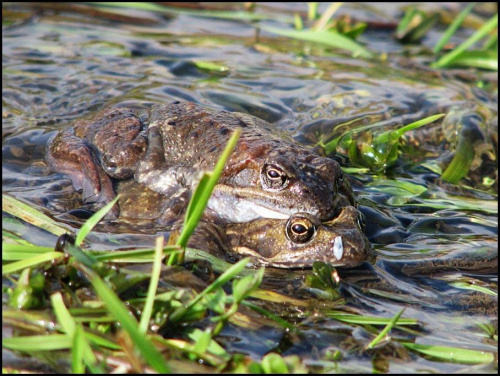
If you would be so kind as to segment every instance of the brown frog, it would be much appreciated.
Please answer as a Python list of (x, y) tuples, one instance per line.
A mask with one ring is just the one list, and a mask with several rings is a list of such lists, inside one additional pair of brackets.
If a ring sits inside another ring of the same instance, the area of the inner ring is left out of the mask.
[[(216, 213), (223, 220), (230, 223), (248, 222), (260, 218), (266, 218), (286, 220), (296, 212), (308, 213), (321, 221), (332, 220), (341, 214), (342, 208), (355, 205), (353, 193), (338, 163), (331, 159), (319, 156), (312, 150), (297, 143), (286, 133), (276, 129), (268, 123), (251, 115), (212, 109), (188, 102), (174, 102), (168, 104), (151, 106), (147, 130), (141, 120), (128, 108), (114, 108), (105, 110), (92, 119), (78, 121), (71, 127), (60, 131), (50, 143), (46, 159), (51, 169), (69, 175), (76, 189), (81, 189), (84, 202), (97, 203), (99, 207), (108, 202), (115, 196), (113, 181), (133, 178), (146, 187), (171, 199), (158, 221), (165, 224), (170, 223), (185, 209), (190, 196), (199, 179), (200, 171), (213, 169), (233, 130), (241, 127), (242, 133), (236, 147), (227, 163), (208, 203), (208, 209)], [(114, 216), (118, 216), (118, 208), (114, 208)]]
[(370, 243), (361, 230), (358, 211), (352, 206), (342, 207), (339, 215), (334, 219), (328, 222), (321, 222), (315, 217), (306, 213), (296, 213), (286, 220), (280, 220), (264, 218), (245, 223), (232, 224), (226, 225), (226, 235), (229, 240), (231, 252), (244, 256), (250, 256), (261, 264), (277, 267), (305, 267), (310, 266), (316, 261), (326, 262), (334, 266), (355, 266), (366, 260), (370, 254)]
[[(283, 268), (310, 267), (316, 261), (322, 261), (335, 266), (355, 266), (366, 260), (371, 254), (370, 243), (361, 229), (360, 214), (352, 205), (341, 208), (338, 217), (323, 223), (316, 217), (307, 213), (296, 213), (285, 219), (276, 219), (262, 218), (242, 223), (228, 223), (223, 221), (211, 210), (206, 211), (194, 233), (189, 240), (188, 246), (207, 251), (218, 256), (232, 259), (248, 256), (257, 264)], [(152, 220), (161, 214), (169, 201), (164, 196), (145, 187), (132, 179), (119, 183), (118, 192), (121, 196), (121, 216), (119, 220), (133, 225), (137, 230), (141, 226), (152, 226)], [(181, 231), (183, 222), (179, 217), (172, 227), (174, 231)]]

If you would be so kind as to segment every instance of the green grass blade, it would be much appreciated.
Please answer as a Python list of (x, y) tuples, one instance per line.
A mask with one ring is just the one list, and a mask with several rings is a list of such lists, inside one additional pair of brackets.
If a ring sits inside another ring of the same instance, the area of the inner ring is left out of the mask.
[(310, 21), (315, 20), (318, 16), (318, 10), (319, 2), (307, 2), (308, 12), (308, 20)]
[(401, 316), (405, 309), (404, 307), (399, 313), (395, 315), (382, 331), (376, 336), (376, 338), (371, 341), (365, 348), (367, 350), (374, 348), (387, 334), (394, 326)]
[(265, 269), (261, 268), (254, 273), (254, 274), (242, 277), (241, 279), (233, 280), (233, 284), (232, 295), (236, 303), (240, 303), (240, 302), (248, 297), (251, 293), (257, 289), (260, 284), (261, 284)]
[(32, 245), (6, 243), (2, 243), (2, 261), (19, 261), (28, 259), (34, 256), (54, 251), (54, 247), (43, 247)]
[[(413, 43), (421, 40), (424, 36), (432, 27), (438, 19), (439, 15), (435, 13), (428, 15), (422, 12), (418, 12), (419, 14), (415, 16), (415, 20), (419, 21), (415, 26), (411, 25), (409, 29), (405, 30), (401, 33), (402, 37), (397, 39), (404, 43)], [(411, 23), (413, 23), (413, 18)]]
[(157, 288), (161, 270), (162, 263), (161, 262), (163, 254), (163, 245), (164, 237), (160, 235), (156, 240), (155, 254), (153, 266), (147, 296), (141, 317), (139, 328), (142, 333), (147, 333), (147, 331), (153, 308), (153, 305)]
[[(174, 7), (169, 7), (150, 2), (100, 2), (93, 2), (89, 4), (111, 9), (114, 8), (122, 8), (137, 9), (156, 12), (167, 13), (185, 14), (185, 15), (201, 17), (226, 19), (238, 21), (258, 21), (272, 19), (275, 15), (256, 14), (251, 12), (235, 10), (236, 11), (210, 10), (201, 10), (185, 9)], [(281, 22), (289, 23), (294, 21), (290, 17), (284, 16), (278, 16)]]
[(50, 335), (30, 336), (23, 336), (12, 338), (2, 338), (2, 346), (10, 349), (28, 352), (31, 351), (41, 351), (64, 350), (71, 348), (72, 344), (72, 340), (71, 337), (65, 334), (54, 334)]
[(466, 349), (451, 347), (429, 345), (401, 342), (402, 345), (411, 350), (413, 350), (440, 360), (457, 363), (466, 364), (473, 364), (490, 363), (494, 361), (495, 357), (493, 353), (483, 351)]
[(2, 275), (13, 273), (21, 270), (26, 268), (38, 266), (39, 264), (47, 262), (52, 262), (56, 260), (64, 257), (64, 254), (60, 252), (48, 252), (23, 260), (14, 262), (7, 264), (2, 265)]
[(209, 189), (208, 186), (210, 178), (212, 174), (207, 172), (202, 175), (199, 182), (197, 186), (194, 191), (191, 199), (188, 205), (184, 221), (184, 226), (187, 226), (189, 220), (193, 215), (194, 212), (197, 208), (202, 199), (203, 193), (205, 190)]
[(261, 362), (262, 369), (265, 374), (288, 374), (290, 373), (286, 364), (281, 355), (273, 352), (266, 354), (263, 358)]
[[(206, 352), (214, 355), (222, 359), (230, 360), (231, 356), (221, 345), (220, 346), (217, 342), (210, 338), (210, 340), (206, 348)], [(196, 342), (200, 340), (200, 339), (206, 332), (200, 330), (195, 328), (196, 329), (188, 330), (186, 333), (189, 339)]]
[(442, 179), (448, 182), (453, 184), (457, 184), (462, 178), (466, 176), (468, 172), (474, 158), (475, 154), (474, 149), (469, 139), (462, 137), (459, 141), (458, 145), (455, 151), (455, 154), (451, 162), (442, 175)]
[[(177, 241), (177, 245), (186, 248), (189, 238), (194, 231), (204, 211), (213, 190), (221, 174), (226, 162), (235, 146), (241, 134), (241, 129), (237, 129), (232, 134), (226, 146), (213, 171), (209, 176), (209, 180), (202, 184), (204, 185), (199, 193), (196, 190), (188, 207), (189, 213), (189, 218), (186, 214), (185, 224)], [(197, 200), (196, 202), (192, 201), (195, 199)]]
[(44, 247), (32, 245), (16, 244), (2, 244), (2, 251), (5, 252), (10, 252), (15, 253), (17, 252), (22, 253), (37, 254), (41, 254), (54, 251), (54, 247)]
[(248, 307), (267, 318), (274, 321), (280, 325), (285, 329), (290, 330), (288, 331), (300, 333), (300, 330), (294, 325), (290, 323), (278, 316), (272, 313), (267, 310), (247, 301), (243, 301), (240, 303)]
[(400, 180), (378, 179), (367, 184), (366, 186), (381, 193), (390, 194), (394, 196), (403, 197), (414, 197), (419, 196), (423, 193), (428, 191), (428, 189), (421, 185), (409, 182), (410, 181)]
[(343, 3), (341, 2), (333, 2), (335, 3), (331, 3), (328, 7), (323, 13), (320, 18), (314, 25), (312, 29), (316, 31), (320, 31), (325, 30), (327, 24), (333, 16), (337, 10), (341, 7)]
[(58, 322), (69, 337), (73, 339), (72, 346), (72, 368), (74, 373), (82, 373), (85, 369), (84, 363), (91, 367), (96, 364), (97, 360), (88, 343), (81, 324), (77, 324), (64, 304), (62, 296), (60, 293), (56, 293), (50, 296), (53, 309)]
[(84, 224), (79, 231), (76, 238), (75, 243), (76, 246), (80, 246), (86, 237), (95, 226), (109, 211), (118, 200), (119, 198), (119, 194), (113, 200), (106, 205), (91, 216)]
[(207, 364), (215, 366), (222, 366), (227, 361), (209, 353), (200, 353), (195, 350), (193, 345), (185, 341), (176, 339), (169, 339), (155, 338), (156, 341), (176, 351), (186, 352), (189, 355), (194, 355), (202, 360), (204, 364)]
[(206, 353), (212, 339), (211, 336), (211, 332), (209, 328), (208, 328), (204, 330), (206, 331), (199, 331), (193, 347), (193, 350), (199, 353)]
[[(336, 319), (336, 320), (354, 324), (365, 325), (386, 325), (393, 319), (376, 317), (363, 316), (348, 314), (341, 312), (333, 312), (331, 313), (327, 313), (328, 317)], [(404, 318), (400, 318), (396, 324), (399, 325), (418, 325), (418, 321), (415, 319)]]
[[(186, 254), (185, 256), (187, 261), (198, 260), (204, 260), (209, 262), (212, 266), (213, 270), (219, 273), (222, 273), (232, 266), (232, 264), (219, 258), (204, 251), (191, 248), (186, 248)], [(245, 269), (239, 273), (243, 276), (252, 274), (254, 271), (250, 269)]]
[(490, 49), (497, 52), (498, 50), (498, 31), (496, 31), (496, 32), (488, 37), (482, 46), (482, 49), (485, 50), (490, 50)]
[(475, 50), (473, 51), (466, 51), (461, 54), (453, 60), (450, 64), (450, 66), (463, 66), (477, 68), (486, 69), (494, 71), (498, 71), (498, 56), (497, 51), (490, 50), (486, 50), (482, 51)]
[(471, 290), (484, 293), (490, 295), (494, 296), (498, 296), (498, 292), (495, 291), (490, 289), (483, 286), (476, 285), (471, 282), (461, 281), (458, 281), (454, 282), (449, 282), (449, 285), (453, 286), (453, 287), (462, 289)]
[(477, 3), (473, 2), (467, 5), (459, 14), (453, 21), (440, 39), (436, 44), (433, 49), (433, 53), (438, 53), (450, 39), (459, 27), (463, 22), (467, 16), (472, 10)]
[(449, 53), (445, 55), (436, 62), (432, 63), (430, 67), (437, 68), (441, 68), (450, 65), (456, 57), (457, 57), (475, 43), (484, 37), (495, 28), (497, 27), (498, 23), (498, 13), (485, 24), (475, 33), (471, 36), (459, 46)]
[(6, 194), (2, 194), (2, 210), (35, 226), (43, 229), (57, 236), (67, 233), (68, 231), (58, 225), (50, 218), (39, 211)]
[(296, 30), (302, 30), (304, 26), (303, 23), (302, 19), (298, 13), (294, 13), (294, 26)]
[(2, 253), (2, 261), (19, 261), (28, 259), (32, 257), (33, 257), (33, 253), (14, 252), (4, 251)]
[(170, 321), (175, 323), (181, 319), (186, 313), (192, 307), (203, 298), (203, 297), (217, 288), (223, 285), (236, 275), (243, 270), (251, 258), (246, 257), (239, 261), (235, 264), (230, 267), (223, 273), (210, 285), (194, 298), (184, 307), (182, 307), (173, 312), (169, 318)]
[(70, 313), (64, 304), (63, 299), (61, 293), (54, 293), (50, 298), (54, 312), (56, 316), (57, 320), (63, 329), (68, 335), (73, 336), (76, 326), (76, 324)]
[(213, 72), (226, 72), (230, 69), (225, 65), (219, 64), (209, 61), (203, 61), (199, 60), (201, 61), (193, 61), (193, 63), (198, 69)]
[(359, 56), (365, 58), (370, 58), (374, 57), (374, 54), (366, 48), (354, 41), (337, 32), (331, 30), (317, 31), (309, 30), (285, 30), (273, 27), (266, 26), (260, 28), (269, 32), (291, 38), (311, 42), (319, 43), (327, 45), (331, 47), (337, 48), (349, 51), (355, 56)]
[(83, 266), (79, 267), (88, 275), (90, 280), (100, 299), (104, 301), (109, 312), (113, 314), (124, 330), (129, 334), (137, 348), (146, 361), (159, 373), (169, 373), (170, 369), (161, 354), (148, 338), (140, 331), (138, 323), (130, 314), (128, 310), (120, 299), (116, 295), (104, 282), (100, 277), (91, 270)]
[(437, 209), (457, 210), (476, 211), (491, 214), (498, 214), (498, 201), (487, 200), (464, 197), (454, 197), (450, 196), (446, 198), (431, 198), (419, 199), (420, 203), (413, 203), (404, 198), (397, 197), (389, 198), (386, 203), (392, 206), (416, 206)]
[(418, 11), (415, 7), (411, 6), (407, 8), (403, 17), (399, 23), (396, 29), (395, 34), (397, 39), (399, 39), (403, 38), (403, 37), (410, 25), (410, 23), (418, 12)]
[(116, 343), (109, 340), (93, 333), (85, 332), (85, 336), (88, 341), (98, 347), (103, 347), (107, 348), (111, 350), (120, 350), (121, 346), (117, 345)]
[(99, 264), (99, 261), (91, 254), (87, 252), (83, 251), (83, 249), (79, 247), (68, 242), (64, 246), (64, 252), (69, 255), (73, 257), (77, 262), (89, 267), (93, 268)]
[(412, 123), (400, 128), (396, 130), (395, 131), (400, 138), (404, 133), (418, 128), (433, 122), (441, 118), (447, 114), (441, 113), (443, 114), (438, 114), (430, 116)]
[(85, 373), (85, 366), (83, 361), (84, 357), (84, 343), (85, 339), (83, 333), (83, 328), (79, 325), (75, 327), (73, 336), (72, 355), (72, 365), (71, 369), (73, 374), (81, 374)]
[[(153, 262), (155, 250), (153, 249), (133, 249), (135, 250), (115, 252), (117, 251), (97, 252), (92, 252), (93, 256), (99, 261), (103, 262), (105, 261), (118, 263), (119, 262), (131, 263), (144, 262)], [(170, 245), (163, 248), (163, 253), (169, 253), (181, 251), (179, 247), (175, 245)]]

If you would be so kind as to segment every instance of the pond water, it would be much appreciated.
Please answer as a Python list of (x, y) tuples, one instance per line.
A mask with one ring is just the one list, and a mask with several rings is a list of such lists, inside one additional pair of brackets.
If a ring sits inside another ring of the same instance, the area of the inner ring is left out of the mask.
[[(224, 110), (245, 112), (261, 118), (288, 132), (302, 144), (313, 146), (333, 140), (347, 129), (376, 123), (383, 129), (401, 126), (434, 114), (446, 113), (445, 119), (407, 135), (404, 158), (383, 174), (357, 169), (341, 151), (331, 155), (352, 173), (353, 186), (366, 219), (366, 230), (377, 258), (354, 269), (340, 270), (342, 296), (348, 310), (368, 316), (391, 317), (406, 307), (403, 317), (418, 319), (421, 326), (416, 343), (458, 347), (497, 353), (497, 344), (482, 328), (483, 323), (497, 328), (497, 296), (462, 286), (480, 286), (497, 292), (497, 105), (497, 74), (462, 70), (440, 72), (424, 67), (420, 45), (405, 47), (407, 59), (387, 28), (373, 28), (360, 37), (374, 53), (387, 53), (387, 60), (367, 61), (320, 45), (282, 38), (262, 30), (258, 34), (252, 22), (194, 16), (184, 13), (163, 13), (125, 9), (113, 15), (82, 5), (3, 5), (3, 54), (2, 191), (37, 208), (74, 232), (85, 220), (67, 212), (82, 205), (68, 178), (50, 171), (43, 160), (44, 144), (56, 131), (107, 106), (128, 106), (141, 111), (156, 103), (185, 100)], [(327, 312), (340, 307), (303, 283), (308, 270), (268, 270), (262, 287), (303, 299), (308, 307), (265, 307), (291, 322), (301, 323), (302, 336), (296, 337), (281, 329), (262, 325), (243, 330), (230, 322), (219, 335), (220, 342), (228, 352), (246, 354), (257, 360), (270, 351), (278, 351), (284, 356), (296, 354), (312, 369), (332, 371), (324, 355), (339, 348), (345, 358), (338, 363), (339, 371), (434, 372), (496, 372), (494, 364), (469, 366), (435, 361), (393, 345), (375, 359), (360, 349), (372, 339), (365, 328), (349, 325), (328, 317)], [(476, 154), (469, 173), (459, 186), (443, 182), (436, 171), (449, 163), (458, 143), (465, 137), (474, 138)], [(403, 4), (344, 5), (341, 10), (356, 18), (389, 24), (400, 18)], [(153, 245), (154, 236), (118, 234), (111, 241), (128, 241), (123, 247), (111, 244), (107, 232), (113, 226), (99, 227), (90, 238), (93, 250)], [(3, 231), (16, 232), (31, 243), (53, 247), (56, 237), (41, 230), (24, 229), (4, 213)], [(258, 5), (258, 13), (271, 16), (261, 24), (284, 27), (280, 17), (293, 15), (283, 4)], [(432, 31), (422, 44), (432, 46), (440, 34)], [(417, 193), (392, 186), (393, 182), (407, 182)], [(225, 69), (204, 68), (203, 63), (211, 62)], [(305, 11), (306, 5), (293, 3), (292, 10)], [(470, 31), (457, 33), (456, 40), (465, 39)], [(411, 334), (401, 332), (398, 337), (414, 338)]]

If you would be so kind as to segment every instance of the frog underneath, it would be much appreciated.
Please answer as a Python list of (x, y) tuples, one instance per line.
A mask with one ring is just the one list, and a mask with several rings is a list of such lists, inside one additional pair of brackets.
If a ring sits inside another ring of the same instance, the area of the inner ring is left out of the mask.
[[(322, 261), (335, 266), (355, 266), (366, 260), (371, 254), (370, 244), (361, 228), (361, 214), (352, 206), (343, 207), (338, 216), (330, 221), (321, 223), (318, 218), (307, 213), (296, 213), (285, 219), (276, 219), (262, 218), (243, 223), (225, 223), (211, 210), (206, 210), (200, 222), (188, 242), (189, 247), (200, 249), (230, 260), (241, 257), (250, 256), (255, 264), (284, 268), (310, 267), (316, 261)], [(160, 215), (168, 201), (164, 196), (145, 187), (131, 179), (120, 183), (117, 190), (121, 197), (121, 216), (118, 220), (133, 225), (135, 229), (146, 228), (146, 232), (165, 230), (161, 227), (154, 228), (154, 217)], [(172, 231), (182, 231), (183, 218), (179, 218), (172, 226)]]

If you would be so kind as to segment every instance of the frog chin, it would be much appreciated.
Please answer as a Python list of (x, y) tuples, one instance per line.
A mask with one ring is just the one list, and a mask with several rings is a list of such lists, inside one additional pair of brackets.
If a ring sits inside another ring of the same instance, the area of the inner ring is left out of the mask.
[(239, 198), (223, 192), (215, 190), (208, 202), (207, 208), (217, 212), (222, 219), (232, 223), (239, 223), (246, 222), (261, 218), (280, 219), (288, 219), (290, 215), (269, 208), (259, 204), (259, 202), (254, 201), (243, 198)]

